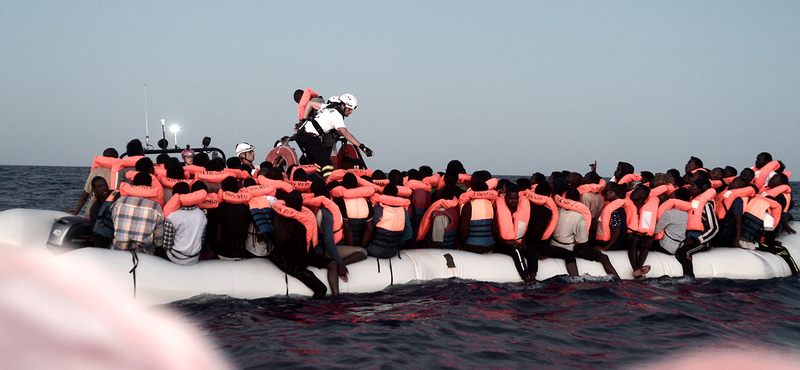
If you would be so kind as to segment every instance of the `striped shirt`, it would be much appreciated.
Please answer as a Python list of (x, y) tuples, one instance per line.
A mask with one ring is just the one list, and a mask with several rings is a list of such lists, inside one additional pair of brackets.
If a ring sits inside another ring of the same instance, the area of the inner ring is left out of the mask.
[(162, 207), (156, 202), (149, 199), (131, 196), (127, 196), (119, 198), (111, 208), (112, 217), (114, 221), (114, 239), (111, 248), (126, 250), (131, 249), (149, 254), (154, 254), (155, 246), (162, 246), (164, 233), (164, 219)]

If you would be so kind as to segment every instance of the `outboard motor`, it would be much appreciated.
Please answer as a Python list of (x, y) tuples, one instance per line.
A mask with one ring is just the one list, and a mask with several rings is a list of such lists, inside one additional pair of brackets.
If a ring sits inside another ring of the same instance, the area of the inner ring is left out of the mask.
[(93, 246), (93, 235), (92, 237), (93, 228), (92, 224), (84, 218), (76, 216), (66, 216), (55, 220), (51, 229), (47, 243), (48, 248), (63, 249), (69, 250), (74, 249)]

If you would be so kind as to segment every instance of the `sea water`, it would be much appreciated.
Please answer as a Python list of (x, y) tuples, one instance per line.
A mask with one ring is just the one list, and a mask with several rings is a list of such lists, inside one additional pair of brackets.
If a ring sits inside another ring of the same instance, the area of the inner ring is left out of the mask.
[[(333, 367), (428, 368), (607, 368), (632, 367), (677, 359), (691, 351), (715, 348), (770, 350), (790, 356), (796, 353), (800, 339), (800, 279), (793, 277), (754, 281), (720, 279), (658, 278), (641, 281), (558, 277), (534, 284), (497, 284), (451, 279), (389, 287), (382, 292), (316, 299), (284, 297), (245, 300), (216, 296), (202, 296), (169, 304), (207, 332), (237, 368), (324, 368)], [(84, 167), (60, 167), (0, 166), (0, 211), (12, 208), (73, 210), (82, 191), (89, 169)]]

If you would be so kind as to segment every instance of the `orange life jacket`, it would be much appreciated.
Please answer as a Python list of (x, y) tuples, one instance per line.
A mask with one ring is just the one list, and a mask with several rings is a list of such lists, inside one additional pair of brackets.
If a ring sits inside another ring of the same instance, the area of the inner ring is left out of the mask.
[(437, 211), (441, 208), (450, 209), (456, 207), (460, 204), (457, 199), (453, 198), (454, 199), (440, 199), (435, 202), (427, 209), (422, 218), (417, 235), (417, 240), (420, 241), (424, 239), (430, 231), (433, 220), (434, 214)]
[(284, 217), (291, 218), (297, 220), (304, 226), (306, 230), (307, 252), (314, 246), (318, 245), (318, 238), (317, 221), (315, 216), (308, 208), (304, 207), (299, 211), (285, 205), (285, 202), (281, 200), (277, 200), (272, 206), (276, 213)]
[(716, 190), (710, 188), (691, 200), (691, 209), (688, 211), (689, 215), (687, 227), (687, 230), (699, 231), (703, 231), (704, 227), (702, 221), (702, 216), (705, 204), (716, 196)]
[(779, 203), (773, 200), (760, 195), (754, 195), (745, 208), (745, 212), (757, 217), (763, 221), (763, 227), (765, 231), (770, 231), (774, 230), (774, 227), (778, 225), (781, 219), (781, 207)]
[(632, 181), (641, 181), (642, 178), (640, 174), (636, 174), (632, 173), (633, 174), (628, 174), (624, 176), (616, 183), (620, 184), (626, 184)]
[(299, 120), (303, 120), (305, 114), (305, 110), (309, 102), (312, 98), (319, 97), (319, 94), (308, 88), (304, 90), (304, 91), (298, 104), (298, 114)]
[(294, 189), (299, 191), (303, 193), (306, 193), (310, 191), (310, 189), (312, 182), (310, 181), (299, 181), (287, 180), (286, 182), (290, 184)]
[[(469, 185), (471, 182), (471, 175), (467, 174), (459, 174), (457, 183), (460, 184)], [(438, 183), (436, 187), (438, 189), (440, 189), (445, 186), (444, 179), (444, 177), (440, 176), (439, 179)]]
[(531, 190), (529, 191), (521, 191), (520, 195), (524, 195), (529, 202), (537, 205), (544, 206), (551, 211), (551, 217), (547, 227), (541, 239), (544, 240), (549, 239), (557, 225), (558, 217), (558, 207), (553, 199), (550, 197), (536, 194)]
[(439, 173), (434, 173), (433, 175), (423, 178), (423, 182), (429, 185), (433, 188), (438, 188), (439, 183), (441, 179), (441, 175), (437, 174)]
[(780, 185), (774, 188), (762, 188), (760, 194), (763, 196), (767, 196), (776, 197), (781, 194), (785, 194), (784, 195), (786, 199), (786, 204), (782, 211), (787, 213), (789, 210), (791, 199), (792, 190), (789, 186), (784, 184), (785, 185)]
[(495, 202), (496, 214), (500, 237), (505, 240), (516, 240), (520, 243), (526, 232), (530, 218), (530, 204), (526, 197), (520, 196), (516, 212), (512, 215), (505, 201), (505, 194), (499, 196), (497, 201)]
[(597, 184), (586, 184), (580, 185), (577, 189), (581, 195), (587, 193), (601, 193), (605, 189), (606, 183), (604, 179), (600, 179), (599, 183)]
[(611, 234), (610, 222), (611, 214), (616, 210), (620, 208), (625, 206), (627, 200), (623, 199), (616, 199), (616, 200), (609, 202), (603, 209), (598, 221), (598, 228), (596, 234), (596, 239), (600, 241), (606, 241), (610, 240)]
[[(658, 207), (657, 219), (660, 219), (663, 214), (668, 210), (673, 208), (688, 212), (691, 208), (691, 202), (684, 201), (677, 199), (672, 198), (667, 200)], [(662, 231), (655, 235), (655, 240), (661, 240), (665, 234), (663, 229)]]
[(285, 181), (269, 179), (262, 175), (260, 175), (257, 179), (258, 184), (263, 185), (267, 185), (272, 187), (276, 190), (282, 190), (288, 193), (294, 190), (294, 187)]
[(374, 188), (368, 187), (360, 187), (352, 189), (347, 189), (342, 186), (338, 186), (331, 190), (331, 196), (335, 198), (343, 198), (345, 205), (348, 218), (357, 219), (363, 219), (368, 217), (369, 213), (369, 205), (367, 201), (375, 192)]
[(743, 208), (745, 207), (749, 198), (755, 195), (755, 190), (750, 186), (744, 186), (746, 187), (735, 189), (730, 189), (719, 194), (715, 199), (715, 211), (717, 218), (721, 220), (725, 218), (729, 209), (737, 198), (742, 198), (743, 202)]
[(266, 185), (252, 185), (241, 189), (240, 191), (245, 191), (249, 193), (254, 197), (261, 196), (274, 196), (276, 191), (272, 186)]
[(333, 222), (334, 242), (339, 243), (343, 237), (343, 229), (342, 231), (343, 220), (341, 212), (338, 206), (330, 199), (324, 196), (318, 196), (316, 197), (304, 198), (303, 203), (304, 205), (318, 208), (323, 207), (330, 211), (333, 217)]
[(118, 175), (120, 170), (130, 167), (135, 167), (136, 162), (145, 156), (131, 156), (129, 157), (121, 158), (117, 158), (112, 165), (111, 170), (111, 182), (108, 184), (111, 190), (116, 190), (116, 185), (119, 181)]
[(774, 160), (769, 162), (760, 169), (753, 166), (752, 169), (755, 173), (755, 176), (751, 183), (755, 184), (760, 190), (765, 185), (770, 174), (775, 171), (780, 167), (780, 163), (776, 160)]
[(92, 165), (91, 170), (93, 170), (97, 168), (102, 167), (111, 169), (118, 158), (114, 157), (96, 156), (95, 155)]
[(185, 179), (177, 179), (169, 178), (165, 176), (158, 176), (158, 181), (162, 186), (163, 188), (172, 189), (173, 189), (174, 185), (181, 182), (187, 183), (190, 187), (194, 182), (193, 180)]
[(228, 175), (233, 177), (239, 180), (244, 180), (251, 177), (251, 176), (247, 171), (238, 169), (237, 169), (226, 168), (221, 171), (228, 174)]
[(357, 177), (368, 176), (372, 176), (373, 171), (368, 169), (348, 169), (346, 170), (342, 169), (337, 169), (332, 172), (326, 180), (326, 184), (334, 181), (338, 181), (342, 180), (344, 176), (348, 173), (353, 173)]
[(586, 222), (587, 233), (588, 233), (591, 225), (591, 213), (589, 209), (584, 204), (568, 199), (562, 197), (558, 195), (554, 195), (553, 199), (556, 205), (561, 208), (574, 211), (581, 213), (584, 217)]
[(226, 203), (233, 204), (241, 204), (248, 203), (251, 199), (254, 196), (246, 190), (237, 192), (226, 191), (220, 190), (219, 192), (219, 196), (222, 201)]
[(217, 208), (220, 202), (221, 201), (218, 193), (208, 193), (204, 200), (199, 204), (197, 206), (198, 208), (203, 209), (210, 209)]
[(159, 186), (132, 185), (127, 183), (122, 183), (120, 186), (120, 194), (123, 196), (134, 196), (143, 198), (147, 198), (156, 202), (163, 206), (165, 204), (163, 190), (164, 189)]
[(198, 173), (206, 171), (205, 167), (194, 165), (185, 165), (184, 168), (184, 172), (189, 174), (192, 178), (193, 177)]
[(654, 196), (650, 196), (645, 202), (640, 209), (635, 206), (632, 200), (626, 197), (625, 206), (627, 226), (629, 231), (636, 232), (649, 236), (653, 235), (656, 227), (657, 218), (659, 203), (659, 199)]
[(195, 174), (195, 178), (199, 180), (217, 183), (221, 182), (227, 178), (232, 176), (230, 173), (221, 171), (203, 171)]
[(206, 191), (201, 189), (197, 191), (186, 194), (173, 194), (169, 201), (164, 205), (163, 209), (165, 218), (171, 213), (183, 207), (196, 206), (200, 204), (206, 199), (207, 193)]

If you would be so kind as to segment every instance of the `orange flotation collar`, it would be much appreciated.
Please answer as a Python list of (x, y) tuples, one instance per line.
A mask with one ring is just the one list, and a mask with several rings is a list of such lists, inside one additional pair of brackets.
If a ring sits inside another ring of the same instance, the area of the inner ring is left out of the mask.
[(282, 190), (288, 193), (294, 190), (294, 187), (285, 181), (269, 179), (262, 175), (257, 177), (258, 184), (263, 185), (267, 185), (272, 187), (276, 190)]
[(512, 215), (505, 201), (505, 194), (499, 195), (495, 204), (496, 214), (500, 237), (505, 240), (514, 240), (521, 241), (527, 231), (527, 227), (530, 219), (530, 203), (525, 196), (519, 198), (516, 212)]
[(458, 200), (455, 197), (451, 199), (440, 199), (434, 202), (425, 212), (420, 223), (419, 228), (417, 235), (417, 240), (419, 241), (424, 240), (431, 228), (432, 216), (435, 211), (439, 210), (439, 208), (451, 209), (458, 206), (459, 204)]
[(544, 206), (551, 211), (551, 218), (548, 224), (547, 228), (543, 234), (542, 239), (543, 240), (549, 239), (555, 229), (557, 225), (558, 217), (558, 208), (554, 200), (550, 197), (545, 196), (536, 194), (532, 191), (521, 191), (520, 194), (524, 194), (528, 201), (534, 204)]
[(577, 189), (581, 195), (588, 193), (601, 193), (605, 189), (606, 183), (604, 179), (600, 179), (599, 183), (595, 184), (586, 184), (580, 185)]
[(598, 224), (596, 235), (596, 239), (600, 241), (609, 241), (611, 237), (612, 231), (611, 233), (610, 222), (611, 214), (618, 209), (625, 206), (627, 200), (621, 198), (610, 202), (603, 208)]
[(163, 189), (159, 186), (132, 185), (128, 183), (123, 182), (120, 186), (120, 194), (123, 196), (133, 196), (150, 199), (158, 203), (163, 206), (165, 204), (164, 199)]
[(305, 114), (305, 110), (307, 105), (312, 98), (319, 97), (319, 94), (312, 90), (308, 88), (304, 90), (304, 91), (298, 104), (298, 119), (303, 120)]
[(632, 181), (641, 181), (642, 178), (640, 174), (636, 174), (632, 173), (633, 174), (628, 174), (624, 176), (616, 183), (620, 184), (626, 184)]
[(295, 181), (287, 180), (286, 182), (290, 184), (294, 189), (299, 191), (303, 193), (305, 193), (309, 192), (312, 182), (310, 181)]
[(118, 158), (114, 157), (99, 156), (95, 156), (92, 165), (91, 170), (95, 170), (97, 168), (101, 167), (111, 169)]
[(170, 200), (164, 205), (163, 209), (165, 218), (171, 213), (178, 210), (181, 207), (197, 206), (204, 202), (207, 196), (207, 192), (201, 189), (197, 191), (186, 194), (174, 194)]
[(219, 196), (222, 201), (226, 203), (233, 204), (241, 204), (248, 203), (251, 199), (253, 195), (246, 190), (237, 192), (226, 191), (220, 190), (219, 192)]
[(318, 245), (318, 234), (316, 217), (308, 208), (302, 207), (300, 212), (290, 207), (286, 206), (284, 200), (277, 200), (272, 206), (276, 213), (284, 217), (291, 218), (301, 222), (306, 229), (307, 252), (314, 246)]
[(119, 171), (125, 168), (131, 167), (135, 167), (136, 162), (145, 156), (130, 156), (132, 157), (117, 158), (112, 165), (111, 170), (111, 182), (108, 184), (111, 190), (116, 190), (116, 185), (119, 181)]
[(689, 211), (689, 217), (687, 226), (687, 230), (703, 231), (704, 227), (702, 223), (702, 215), (705, 204), (716, 196), (716, 189), (710, 188), (691, 200), (691, 208)]
[(342, 228), (343, 224), (343, 219), (340, 208), (330, 199), (324, 196), (319, 196), (306, 198), (304, 196), (303, 204), (307, 206), (311, 206), (319, 208), (323, 207), (330, 211), (333, 217), (333, 222), (334, 242), (339, 243), (343, 237), (343, 232)]
[(217, 183), (221, 182), (227, 178), (232, 176), (231, 174), (226, 172), (220, 171), (203, 171), (195, 174), (195, 178), (199, 180)]
[(558, 195), (554, 195), (553, 199), (556, 205), (561, 208), (574, 211), (581, 213), (584, 217), (586, 222), (587, 233), (588, 233), (591, 225), (591, 213), (589, 209), (584, 204), (568, 199), (562, 197)]
[(746, 186), (742, 188), (728, 190), (721, 193), (715, 198), (715, 213), (720, 220), (725, 218), (733, 202), (738, 198), (742, 198), (745, 203), (743, 204), (743, 208), (746, 207), (747, 199), (755, 195), (755, 190), (750, 186)]
[(626, 220), (628, 229), (649, 236), (653, 235), (656, 227), (657, 218), (659, 203), (659, 199), (655, 196), (650, 195), (640, 209), (638, 209), (630, 198), (626, 198), (625, 202)]
[(243, 188), (239, 191), (245, 191), (249, 193), (254, 197), (261, 196), (274, 196), (276, 191), (274, 187), (267, 185), (251, 185), (251, 186)]

